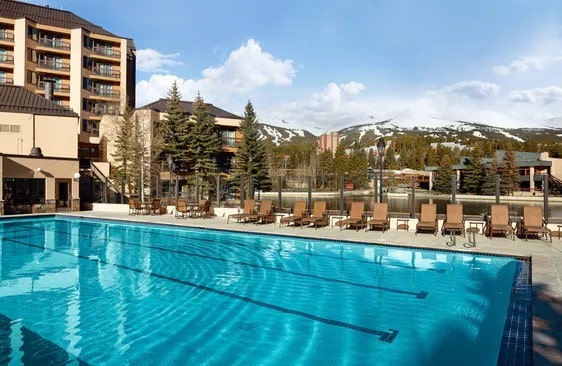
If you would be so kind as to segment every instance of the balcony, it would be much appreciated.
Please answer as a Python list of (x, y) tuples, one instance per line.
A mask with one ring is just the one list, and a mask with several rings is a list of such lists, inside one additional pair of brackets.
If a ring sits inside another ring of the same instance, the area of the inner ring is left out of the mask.
[(120, 72), (118, 71), (114, 71), (97, 67), (94, 67), (90, 69), (92, 70), (93, 75), (105, 77), (114, 78), (120, 78)]
[(6, 64), (13, 65), (14, 63), (14, 57), (10, 55), (6, 55), (2, 54), (1, 56), (0, 54), (0, 64)]
[(239, 138), (223, 136), (221, 140), (222, 140), (222, 147), (230, 147), (235, 148), (237, 145), (241, 140), (241, 138)]
[(37, 61), (38, 67), (59, 71), (68, 72), (69, 72), (70, 68), (69, 64), (58, 61), (46, 60), (39, 60)]
[(109, 104), (97, 103), (99, 104), (95, 104), (88, 109), (87, 110), (87, 111), (96, 115), (99, 116), (110, 114), (117, 114), (118, 112), (118, 107), (117, 105)]
[(13, 32), (10, 32), (6, 30), (0, 30), (0, 41), (2, 41), (12, 43), (14, 42), (14, 37)]
[(90, 49), (94, 54), (113, 58), (120, 58), (120, 51), (116, 50), (112, 48), (98, 46), (94, 46)]
[[(53, 91), (56, 93), (70, 93), (70, 87), (67, 85), (54, 83), (53, 86)], [(45, 86), (45, 82), (43, 81), (39, 81), (37, 84), (37, 88), (41, 90), (44, 90)]]
[(13, 85), (13, 79), (5, 77), (0, 77), (0, 85)]
[(60, 39), (56, 39), (44, 37), (42, 37), (38, 39), (38, 44), (42, 46), (43, 46), (60, 50), (69, 51), (70, 51), (70, 43), (66, 41), (64, 41)]
[(98, 87), (90, 87), (86, 89), (89, 90), (94, 96), (105, 97), (116, 98), (120, 97), (120, 93), (119, 91), (115, 91), (111, 89), (102, 88)]

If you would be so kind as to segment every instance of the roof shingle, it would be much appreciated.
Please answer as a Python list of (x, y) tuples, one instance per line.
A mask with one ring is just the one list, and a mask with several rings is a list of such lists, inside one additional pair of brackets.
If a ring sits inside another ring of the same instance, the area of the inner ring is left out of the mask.
[(52, 115), (63, 116), (78, 117), (78, 114), (67, 108), (57, 104), (20, 86), (4, 85), (0, 85), (0, 112), (29, 113), (44, 115)]
[[(206, 103), (207, 111), (212, 115), (216, 117), (222, 118), (241, 119), (241, 117), (230, 112), (224, 110), (217, 107), (212, 104)], [(162, 99), (162, 98), (157, 101), (151, 103), (137, 109), (149, 109), (154, 110), (160, 112), (165, 112), (167, 108), (168, 99)], [(189, 114), (193, 114), (193, 102), (187, 101), (180, 101), (180, 104), (185, 111)]]

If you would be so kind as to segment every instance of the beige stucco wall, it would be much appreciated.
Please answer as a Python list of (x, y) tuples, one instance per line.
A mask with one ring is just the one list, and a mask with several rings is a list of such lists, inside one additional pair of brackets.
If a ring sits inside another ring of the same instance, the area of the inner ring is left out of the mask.
[[(71, 195), (73, 199), (79, 198), (79, 183), (73, 180), (74, 174), (79, 172), (79, 164), (78, 159), (33, 158), (25, 156), (1, 156), (0, 168), (0, 177), (5, 178), (29, 178), (46, 179), (46, 200), (55, 199), (56, 194), (55, 189), (55, 179), (68, 179), (72, 182), (71, 187)], [(2, 197), (2, 192), (0, 187), (0, 197)]]
[[(54, 157), (77, 158), (77, 136), (76, 132), (78, 121), (78, 117), (35, 115), (35, 146), (40, 147), (44, 156)], [(28, 155), (33, 145), (33, 122), (34, 118), (33, 114), (19, 113), (0, 112), (0, 124), (16, 125), (20, 125), (20, 132), (0, 132), (0, 152), (7, 154), (17, 154)]]
[(540, 160), (546, 161), (550, 161), (552, 163), (551, 170), (551, 175), (552, 175), (559, 179), (562, 179), (562, 159), (558, 158), (550, 158), (548, 152), (543, 152), (541, 153), (540, 154)]

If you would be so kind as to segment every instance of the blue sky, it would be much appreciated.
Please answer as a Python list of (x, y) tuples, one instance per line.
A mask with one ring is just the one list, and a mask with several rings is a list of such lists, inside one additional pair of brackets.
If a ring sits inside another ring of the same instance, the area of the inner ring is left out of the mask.
[(300, 1), (213, 0), (201, 1), (91, 0), (87, 1), (51, 0), (49, 6), (71, 11), (118, 35), (133, 38), (138, 51), (137, 100), (139, 106), (165, 96), (173, 80), (178, 80), (185, 100), (192, 100), (199, 91), (206, 101), (240, 115), (247, 100), (251, 99), (262, 122), (298, 126), (318, 132), (337, 129), (362, 121), (394, 118), (426, 124), (439, 123), (431, 118), (458, 119), (509, 127), (539, 126), (548, 118), (562, 116), (562, 0), (481, 0), (461, 1), (439, 0), (314, 0)]

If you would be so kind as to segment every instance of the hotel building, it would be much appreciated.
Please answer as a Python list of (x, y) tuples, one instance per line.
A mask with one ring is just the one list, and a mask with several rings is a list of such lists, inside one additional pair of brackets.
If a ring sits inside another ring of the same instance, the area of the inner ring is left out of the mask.
[(52, 101), (77, 113), (81, 121), (77, 129), (78, 149), (77, 154), (82, 168), (88, 168), (91, 161), (99, 161), (104, 154), (100, 149), (99, 125), (103, 114), (118, 114), (125, 105), (135, 106), (135, 65), (136, 59), (134, 42), (130, 39), (117, 36), (98, 26), (70, 12), (11, 0), (0, 0), (0, 84), (21, 86), (34, 93), (45, 96), (45, 88), (53, 85)]

